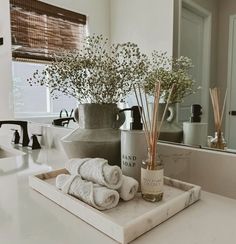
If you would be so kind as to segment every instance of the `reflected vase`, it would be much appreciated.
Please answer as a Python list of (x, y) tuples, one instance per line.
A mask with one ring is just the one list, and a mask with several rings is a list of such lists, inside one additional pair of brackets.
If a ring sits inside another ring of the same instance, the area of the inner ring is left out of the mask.
[(119, 127), (124, 123), (125, 119), (124, 113), (119, 113), (119, 109), (116, 104), (81, 104), (75, 111), (75, 118), (78, 123), (78, 127), (69, 134), (62, 138), (61, 141), (62, 146), (68, 158), (76, 158), (74, 157), (82, 158), (89, 157), (93, 158), (98, 157), (107, 159), (110, 165), (116, 165), (120, 166), (121, 159), (120, 158), (120, 132)]
[[(181, 143), (183, 140), (183, 129), (181, 125), (176, 121), (176, 104), (169, 104), (168, 107), (166, 114), (165, 114), (163, 122), (161, 127), (160, 132), (159, 140), (168, 141), (172, 142)], [(165, 103), (159, 103), (158, 112), (158, 120), (161, 121), (162, 116), (164, 112), (166, 105)]]

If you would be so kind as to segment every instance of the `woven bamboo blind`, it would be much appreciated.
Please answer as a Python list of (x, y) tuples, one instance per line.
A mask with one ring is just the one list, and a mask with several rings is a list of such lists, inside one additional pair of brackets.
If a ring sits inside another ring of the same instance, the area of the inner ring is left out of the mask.
[(38, 60), (43, 60), (50, 61), (50, 54), (65, 50), (79, 49), (85, 34), (86, 16), (81, 14), (77, 13), (35, 0), (10, 0), (11, 18), (11, 27), (13, 51), (12, 52), (13, 59)]

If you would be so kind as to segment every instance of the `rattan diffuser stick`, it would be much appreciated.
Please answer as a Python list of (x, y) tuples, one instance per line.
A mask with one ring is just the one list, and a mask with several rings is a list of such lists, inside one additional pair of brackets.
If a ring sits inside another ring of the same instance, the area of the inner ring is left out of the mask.
[(149, 109), (147, 99), (145, 93), (145, 98), (143, 102), (140, 86), (138, 86), (138, 90), (134, 85), (134, 90), (136, 98), (139, 107), (141, 105), (143, 109), (141, 114), (141, 108), (140, 110), (142, 121), (144, 125), (144, 129), (148, 148), (150, 156), (150, 160), (149, 169), (152, 170), (154, 169), (154, 165), (156, 158), (157, 141), (159, 137), (160, 133), (160, 129), (164, 119), (170, 100), (174, 87), (174, 84), (170, 90), (169, 95), (164, 112), (161, 118), (161, 120), (159, 120), (158, 115), (159, 102), (160, 96), (161, 82), (158, 81), (155, 86), (154, 105), (153, 109), (152, 118), (150, 118)]
[(142, 99), (141, 94), (139, 98), (138, 95), (138, 94), (136, 89), (134, 85), (133, 86), (133, 90), (134, 88), (135, 95), (139, 110), (141, 117), (141, 118), (144, 126), (145, 138), (149, 149), (150, 147), (150, 135), (148, 131), (147, 123), (146, 122), (146, 118), (144, 116), (144, 111), (141, 110), (141, 103), (140, 105), (141, 101), (140, 100)]
[(214, 118), (215, 128), (217, 132), (221, 132), (222, 126), (223, 117), (226, 103), (227, 91), (225, 92), (224, 101), (221, 109), (220, 106), (220, 94), (219, 89), (215, 87), (216, 88), (210, 88), (210, 94), (213, 108)]

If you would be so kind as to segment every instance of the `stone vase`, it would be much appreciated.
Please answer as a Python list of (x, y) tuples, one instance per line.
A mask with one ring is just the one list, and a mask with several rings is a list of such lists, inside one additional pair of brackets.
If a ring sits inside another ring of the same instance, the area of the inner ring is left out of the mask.
[[(176, 104), (170, 104), (164, 118), (164, 120), (162, 124), (159, 140), (168, 141), (172, 142), (181, 143), (183, 140), (183, 129), (181, 125), (176, 121)], [(159, 120), (161, 120), (166, 104), (164, 103), (160, 103), (159, 105), (158, 112), (158, 116)]]
[(78, 127), (69, 134), (62, 138), (61, 141), (62, 146), (68, 158), (72, 158), (77, 157), (81, 158), (88, 157), (99, 157), (104, 158), (108, 160), (110, 165), (120, 165), (121, 160), (120, 157), (120, 132), (119, 127), (124, 123), (125, 119), (124, 113), (119, 113), (119, 110), (116, 104), (81, 104), (75, 111), (75, 118), (78, 123)]

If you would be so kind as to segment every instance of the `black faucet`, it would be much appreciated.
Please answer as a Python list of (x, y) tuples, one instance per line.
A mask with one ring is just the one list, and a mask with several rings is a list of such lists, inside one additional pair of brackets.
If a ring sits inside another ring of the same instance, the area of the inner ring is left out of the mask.
[(22, 142), (21, 142), (23, 147), (28, 146), (30, 139), (29, 141), (28, 130), (28, 122), (26, 121), (9, 120), (3, 120), (5, 121), (0, 121), (0, 127), (4, 124), (10, 124), (19, 125), (21, 128)]
[(62, 118), (63, 111), (64, 113), (65, 111), (66, 117), (69, 117), (68, 111), (66, 109), (62, 109), (60, 112), (59, 117)]
[(38, 140), (37, 136), (42, 136), (42, 134), (32, 134), (31, 139), (31, 140), (28, 146), (31, 147), (32, 150), (37, 149), (41, 149), (41, 146)]
[(52, 123), (52, 124), (58, 126), (68, 126), (68, 125), (71, 120), (75, 122), (76, 122), (74, 118), (75, 117), (62, 117), (64, 118), (54, 119)]

